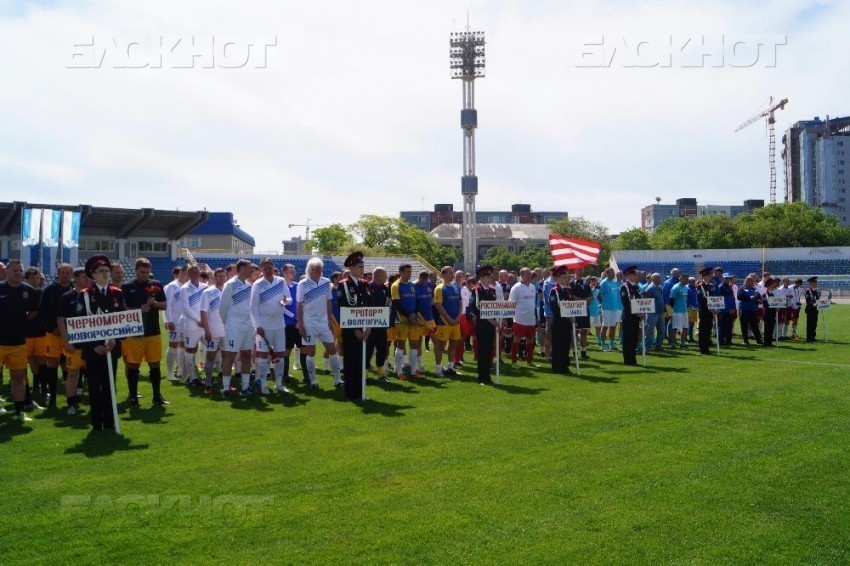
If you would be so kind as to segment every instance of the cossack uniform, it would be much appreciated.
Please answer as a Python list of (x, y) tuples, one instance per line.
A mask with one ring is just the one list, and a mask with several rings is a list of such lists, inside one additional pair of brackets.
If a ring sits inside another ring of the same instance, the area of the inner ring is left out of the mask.
[[(100, 346), (105, 346), (102, 341), (75, 344), (75, 348), (81, 350), (83, 360), (85, 360), (89, 382), (91, 424), (94, 430), (115, 429), (115, 424), (112, 409), (113, 402), (110, 389), (107, 356), (112, 355), (108, 352), (101, 353), (96, 350)], [(126, 310), (124, 296), (120, 288), (106, 284), (102, 286), (93, 281), (89, 287), (79, 292), (75, 303), (67, 302), (66, 305), (74, 304), (72, 311), (61, 313), (67, 319), (95, 314), (115, 312)], [(111, 262), (105, 255), (95, 255), (86, 262), (86, 272), (89, 277), (93, 277), (95, 270), (104, 267), (109, 267)]]
[[(363, 376), (362, 372), (363, 358), (363, 333), (361, 329), (346, 328), (341, 330), (342, 337), (343, 363), (345, 370), (344, 390), (347, 398), (351, 400), (362, 399), (362, 384)], [(366, 281), (352, 275), (339, 282), (338, 289), (341, 308), (349, 308), (371, 306), (372, 302), (369, 285)], [(363, 265), (363, 254), (359, 252), (354, 252), (345, 259), (344, 266), (349, 269)]]
[(496, 328), (491, 320), (485, 320), (480, 317), (480, 305), (482, 301), (496, 301), (496, 289), (489, 285), (483, 285), (480, 281), (481, 277), (491, 278), (493, 270), (493, 266), (482, 266), (476, 271), (476, 275), (479, 279), (479, 283), (472, 289), (468, 313), (475, 318), (475, 330), (478, 347), (478, 384), (492, 384), (491, 373), (491, 366), (494, 355)]

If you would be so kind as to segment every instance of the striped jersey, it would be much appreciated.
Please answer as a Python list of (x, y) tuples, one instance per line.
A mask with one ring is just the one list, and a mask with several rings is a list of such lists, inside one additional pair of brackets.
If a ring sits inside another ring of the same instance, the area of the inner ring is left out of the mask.
[(220, 311), (221, 317), (226, 325), (250, 326), (251, 322), (250, 315), (250, 302), (251, 284), (247, 281), (242, 281), (238, 277), (234, 277), (226, 282), (222, 291)]
[(251, 288), (250, 300), (251, 318), (252, 323), (255, 328), (272, 329), (281, 329), (285, 327), (283, 310), (285, 305), (291, 301), (289, 289), (284, 279), (274, 275), (271, 281), (264, 277), (256, 281)]
[(303, 324), (313, 326), (328, 325), (328, 301), (332, 301), (332, 288), (329, 279), (321, 276), (317, 282), (307, 277), (298, 282), (297, 291), (297, 302), (303, 305)]
[(220, 311), (222, 291), (216, 287), (211, 285), (203, 290), (201, 297), (200, 312), (206, 312), (209, 326), (212, 336), (220, 338), (225, 336), (223, 322), (221, 318)]
[(180, 290), (180, 301), (182, 305), (182, 312), (184, 328), (189, 328), (193, 325), (200, 328), (200, 304), (201, 294), (207, 285), (200, 283), (196, 286), (190, 281), (182, 286)]

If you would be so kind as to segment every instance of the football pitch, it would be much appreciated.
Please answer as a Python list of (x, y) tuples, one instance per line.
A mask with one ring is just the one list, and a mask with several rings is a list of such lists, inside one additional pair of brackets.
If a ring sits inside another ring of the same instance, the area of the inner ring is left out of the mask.
[[(370, 379), (366, 403), (350, 403), (320, 374), (320, 392), (306, 393), (299, 377), (292, 394), (228, 400), (169, 382), (162, 383), (169, 406), (153, 409), (143, 366), (141, 409), (129, 410), (122, 362), (117, 383), (122, 436), (88, 431), (88, 413), (67, 417), (62, 410), (37, 412), (32, 423), (19, 424), (10, 413), (0, 416), (0, 457), (3, 491), (0, 509), (0, 562), (19, 563), (313, 563), (556, 563), (849, 563), (850, 554), (850, 306), (833, 306), (828, 312), (829, 342), (798, 342), (783, 342), (776, 348), (735, 346), (713, 356), (699, 356), (697, 347), (648, 355), (648, 368), (623, 367), (619, 352), (603, 353), (593, 344), (580, 376), (554, 376), (541, 358), (537, 371), (522, 367), (503, 373), (499, 386), (478, 386), (470, 353), (460, 378), (436, 378), (379, 384)], [(433, 355), (426, 353), (426, 366), (433, 370)]]

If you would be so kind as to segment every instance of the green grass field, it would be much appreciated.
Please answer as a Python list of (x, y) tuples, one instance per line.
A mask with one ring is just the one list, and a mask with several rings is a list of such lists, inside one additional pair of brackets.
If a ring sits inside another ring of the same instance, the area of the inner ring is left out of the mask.
[[(696, 354), (697, 348), (649, 356), (649, 368), (624, 368), (620, 353), (601, 353), (594, 347), (580, 379), (518, 368), (492, 388), (475, 384), (473, 363), (468, 363), (461, 378), (369, 385), (370, 401), (360, 405), (343, 401), (329, 376), (320, 376), (321, 393), (307, 395), (299, 384), (292, 395), (229, 401), (208, 398), (201, 392), (165, 382), (164, 395), (173, 403), (163, 409), (151, 409), (149, 383), (140, 384), (142, 408), (131, 415), (124, 401), (120, 406), (123, 437), (87, 431), (87, 413), (71, 417), (59, 412), (39, 412), (32, 423), (20, 425), (8, 414), (0, 417), (0, 457), (3, 491), (0, 509), (0, 561), (4, 563), (479, 563), (802, 563), (850, 563), (850, 307), (836, 306), (829, 311), (829, 343), (784, 342), (775, 349), (734, 347), (709, 358)], [(126, 400), (126, 381), (119, 375), (119, 400)]]

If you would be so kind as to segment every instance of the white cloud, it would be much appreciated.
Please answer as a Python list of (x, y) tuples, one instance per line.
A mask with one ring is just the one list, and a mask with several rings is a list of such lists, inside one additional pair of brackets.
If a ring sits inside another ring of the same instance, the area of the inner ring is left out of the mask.
[[(0, 167), (5, 199), (233, 211), (261, 249), (277, 248), (281, 239), (298, 232), (287, 224), (350, 222), (363, 212), (397, 215), (398, 211), (452, 201), (460, 209), (461, 133), (459, 126), (460, 83), (448, 79), (448, 32), (465, 24), (465, 5), (455, 2), (168, 2), (160, 0), (137, 5), (96, 0), (85, 4), (58, 3), (0, 15), (0, 46), (5, 54)], [(639, 208), (659, 196), (666, 202), (689, 195), (705, 203), (734, 203), (749, 198), (767, 198), (767, 142), (762, 124), (732, 133), (771, 94), (791, 101), (777, 116), (778, 139), (791, 122), (819, 115), (845, 115), (850, 51), (844, 28), (850, 5), (837, 2), (716, 2), (700, 4), (657, 1), (639, 2), (471, 1), (472, 27), (487, 31), (487, 77), (477, 83), (479, 209), (503, 209), (518, 201), (540, 210), (561, 209), (607, 223), (613, 233), (640, 222)], [(789, 44), (778, 48), (777, 68), (625, 69), (619, 51), (609, 69), (579, 68), (583, 39), (603, 35), (611, 42), (691, 36), (772, 38), (787, 35)], [(258, 43), (277, 36), (277, 46), (269, 49), (267, 69), (113, 69), (119, 54), (109, 51), (101, 69), (67, 69), (74, 44), (90, 39), (141, 42), (140, 58), (156, 56), (158, 37), (235, 38)]]

